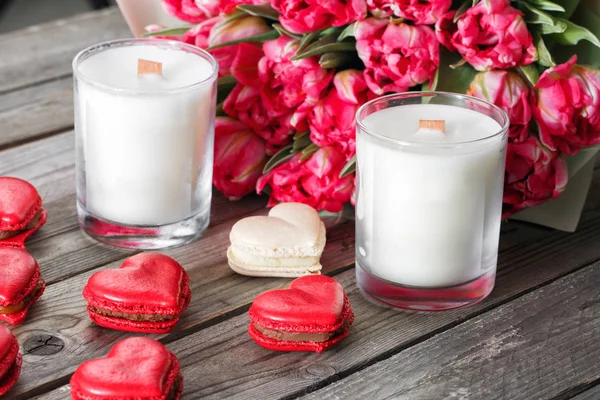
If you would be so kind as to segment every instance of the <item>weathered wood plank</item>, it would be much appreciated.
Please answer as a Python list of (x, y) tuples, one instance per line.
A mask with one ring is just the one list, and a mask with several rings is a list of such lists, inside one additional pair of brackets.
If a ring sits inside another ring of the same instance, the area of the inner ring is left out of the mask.
[(600, 285), (600, 263), (591, 266), (436, 336), (305, 397), (305, 399), (321, 399), (367, 398), (371, 399), (404, 398), (418, 399), (437, 398), (534, 399), (549, 398), (597, 378), (600, 374)]
[(592, 387), (592, 388), (585, 391), (574, 397), (573, 398), (572, 400), (596, 400), (600, 399), (600, 382), (597, 382), (596, 386)]
[[(37, 334), (44, 333), (53, 335), (66, 342), (62, 352), (49, 356), (24, 354), (24, 367), (19, 383), (12, 394), (28, 397), (27, 392), (67, 375), (86, 359), (103, 355), (116, 341), (130, 335), (97, 327), (90, 322), (85, 309), (86, 304), (80, 293), (89, 277), (96, 269), (48, 286), (44, 295), (31, 311), (26, 323), (13, 329), (21, 344)], [(173, 257), (185, 266), (190, 276), (193, 300), (176, 329), (172, 334), (176, 338), (191, 330), (197, 329), (208, 321), (230, 313), (240, 312), (257, 295), (266, 289), (282, 287), (290, 282), (285, 279), (257, 279), (234, 274), (229, 268), (225, 257), (229, 232), (234, 220), (209, 228), (206, 238), (191, 245), (163, 252)], [(323, 262), (328, 272), (342, 269), (354, 262), (354, 257), (352, 240), (354, 226), (350, 223), (332, 229)], [(105, 267), (114, 268), (121, 264), (120, 260)]]
[[(208, 267), (190, 267), (191, 279), (196, 287), (190, 310), (182, 320), (182, 328), (191, 328), (193, 324), (201, 323), (211, 310), (236, 310), (242, 314), (208, 327), (174, 342), (169, 345), (181, 361), (186, 382), (185, 398), (276, 398), (292, 395), (335, 379), (338, 374), (344, 375), (361, 368), (366, 364), (398, 351), (420, 338), (439, 332), (560, 276), (600, 258), (600, 248), (594, 245), (600, 232), (600, 213), (587, 214), (580, 230), (576, 234), (548, 231), (545, 238), (514, 247), (508, 252), (502, 253), (496, 288), (488, 300), (471, 308), (436, 314), (403, 313), (376, 306), (365, 300), (356, 288), (353, 269), (337, 275), (337, 279), (345, 286), (356, 315), (356, 321), (349, 338), (336, 348), (321, 355), (311, 354), (276, 353), (262, 349), (252, 342), (246, 332), (248, 319), (245, 313), (247, 305), (259, 291), (272, 287), (278, 287), (290, 281), (268, 279), (260, 280), (228, 275), (226, 264), (214, 260), (205, 260)], [(95, 340), (89, 353), (83, 354), (80, 342), (67, 346), (61, 357), (48, 358), (46, 366), (40, 366), (39, 361), (25, 357), (26, 363), (36, 363), (35, 373), (24, 370), (24, 377), (16, 393), (26, 393), (32, 387), (45, 383), (49, 377), (56, 378), (73, 370), (77, 364), (87, 357), (96, 357), (106, 352), (112, 341), (122, 337), (120, 334), (91, 328), (89, 324), (74, 317), (77, 300), (64, 292), (80, 290), (79, 276), (51, 287), (60, 293), (58, 301), (48, 301), (68, 310), (54, 311), (52, 316), (28, 323), (24, 331), (18, 331), (19, 338), (26, 338), (29, 331), (58, 332), (75, 340)], [(68, 329), (58, 328), (66, 322), (55, 323), (61, 315), (67, 315), (64, 320), (72, 322)], [(48, 315), (49, 311), (41, 309), (38, 315)], [(323, 265), (332, 266), (333, 261), (325, 261)], [(61, 372), (49, 372), (53, 368), (59, 368)], [(343, 246), (337, 250), (342, 258)], [(81, 318), (85, 318), (84, 312), (80, 311)], [(211, 252), (209, 257), (219, 257)], [(214, 250), (221, 253), (223, 248)]]
[(5, 92), (55, 79), (69, 76), (71, 72), (71, 63), (74, 56), (81, 50), (93, 44), (108, 40), (132, 36), (117, 8), (112, 8), (107, 10), (81, 14), (74, 17), (32, 27), (6, 34), (0, 36), (0, 54), (5, 55), (0, 60), (0, 93)]
[(68, 77), (17, 90), (0, 96), (0, 149), (11, 146), (40, 137), (73, 128), (73, 106), (72, 77)]

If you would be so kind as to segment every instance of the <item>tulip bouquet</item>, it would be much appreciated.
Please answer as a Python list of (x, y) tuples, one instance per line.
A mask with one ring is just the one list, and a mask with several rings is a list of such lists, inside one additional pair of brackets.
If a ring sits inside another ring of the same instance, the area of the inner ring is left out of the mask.
[(232, 200), (253, 192), (269, 192), (270, 204), (293, 201), (306, 203), (318, 209), (337, 212), (354, 199), (355, 112), (364, 102), (383, 94), (413, 90), (439, 90), (465, 93), (485, 99), (505, 109), (511, 120), (505, 179), (504, 209), (505, 217), (558, 196), (565, 190), (569, 177), (567, 158), (600, 143), (600, 42), (597, 37), (600, 18), (577, 0), (162, 0), (167, 12), (192, 25), (181, 28), (147, 27), (148, 35), (180, 40), (208, 50), (217, 59), (220, 68), (218, 117), (216, 124), (214, 185)]

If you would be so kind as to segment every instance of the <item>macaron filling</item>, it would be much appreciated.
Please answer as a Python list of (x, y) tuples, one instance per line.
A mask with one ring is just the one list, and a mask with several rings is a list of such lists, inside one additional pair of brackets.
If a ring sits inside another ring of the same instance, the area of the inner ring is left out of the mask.
[(271, 329), (264, 327), (257, 323), (253, 323), (254, 328), (266, 337), (277, 341), (296, 342), (326, 342), (344, 333), (347, 329), (349, 325), (349, 321), (347, 319), (340, 328), (332, 332), (294, 332)]
[(14, 314), (19, 312), (27, 308), (31, 304), (33, 300), (37, 298), (41, 290), (45, 289), (44, 288), (45, 281), (40, 277), (37, 284), (33, 290), (20, 302), (16, 304), (11, 304), (4, 306), (0, 306), (0, 314), (7, 315)]
[(7, 239), (13, 237), (30, 229), (36, 228), (38, 224), (43, 213), (43, 209), (40, 209), (27, 224), (24, 228), (17, 230), (10, 230), (0, 231), (0, 240)]
[(92, 305), (88, 305), (88, 310), (98, 315), (109, 317), (118, 318), (131, 321), (142, 322), (157, 322), (170, 321), (179, 318), (179, 315), (165, 314), (134, 314), (100, 308)]
[(243, 265), (245, 264), (253, 266), (253, 268), (268, 267), (309, 268), (320, 264), (320, 256), (312, 257), (268, 257), (252, 254), (246, 251), (242, 248), (233, 244), (230, 248), (231, 250), (230, 256), (238, 263)]

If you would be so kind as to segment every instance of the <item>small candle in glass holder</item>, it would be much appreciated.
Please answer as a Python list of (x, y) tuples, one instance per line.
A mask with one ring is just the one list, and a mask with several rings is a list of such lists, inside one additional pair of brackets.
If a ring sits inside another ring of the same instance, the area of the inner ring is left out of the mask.
[(104, 43), (84, 50), (74, 60), (78, 212), (81, 225), (88, 234), (105, 243), (117, 246), (141, 248), (159, 248), (182, 244), (199, 237), (208, 225), (210, 212), (217, 66), (216, 61), (205, 51), (183, 43), (149, 39), (131, 39)]
[(508, 118), (502, 110), (481, 100), (461, 95), (430, 93), (408, 93), (383, 97), (367, 103), (357, 112), (357, 175), (356, 238), (357, 278), (360, 288), (369, 296), (388, 305), (415, 310), (439, 310), (471, 304), (487, 296), (493, 288), (498, 250)]

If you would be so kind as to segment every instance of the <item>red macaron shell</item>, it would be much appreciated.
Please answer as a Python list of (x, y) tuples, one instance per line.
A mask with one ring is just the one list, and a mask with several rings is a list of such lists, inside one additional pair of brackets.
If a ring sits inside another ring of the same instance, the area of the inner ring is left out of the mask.
[[(106, 399), (135, 400), (165, 400), (169, 395), (177, 379), (181, 379), (179, 361), (165, 346), (153, 339), (142, 337), (134, 337), (122, 341), (115, 345), (105, 358), (96, 359), (85, 362), (78, 367), (71, 379), (71, 397), (76, 400), (101, 400)], [(182, 380), (174, 398), (179, 399), (183, 388)]]
[(92, 307), (110, 311), (135, 315), (140, 314), (146, 314), (178, 316), (187, 308), (191, 298), (188, 273), (173, 259), (165, 255), (153, 253), (141, 253), (125, 260), (119, 269), (100, 271), (93, 275), (89, 280), (83, 291), (83, 296), (88, 302), (88, 311), (93, 321), (102, 326), (113, 329), (124, 330), (132, 332), (165, 332), (173, 328), (178, 318), (168, 321), (145, 322), (131, 321), (125, 318), (121, 318), (99, 315), (92, 311)]
[(36, 225), (32, 228), (26, 230), (12, 237), (0, 240), (0, 247), (13, 247), (23, 249), (25, 248), (25, 242), (29, 237), (35, 233), (44, 225), (47, 220), (47, 212), (42, 208), (41, 214)]
[(16, 382), (20, 374), (22, 359), (21, 355), (19, 353), (19, 345), (16, 338), (8, 328), (3, 325), (0, 325), (0, 395), (1, 395), (8, 391)]
[(23, 229), (37, 213), (41, 207), (42, 201), (40, 196), (35, 187), (28, 182), (18, 178), (10, 177), (0, 177), (0, 231), (11, 231)]
[[(27, 304), (23, 309), (16, 313), (8, 314), (0, 314), (0, 320), (7, 322), (13, 325), (17, 325), (23, 322), (26, 317), (29, 307), (35, 303), (43, 293), (45, 289), (45, 283), (42, 279), (38, 264), (32, 256), (24, 250), (13, 248), (4, 248), (0, 247), (0, 307), (15, 305), (20, 303), (27, 297), (31, 295), (33, 291), (37, 291), (34, 297)], [(41, 286), (38, 290), (37, 287), (41, 280)]]
[(347, 301), (343, 287), (334, 279), (324, 275), (309, 275), (295, 279), (287, 289), (270, 290), (258, 296), (254, 301), (249, 311), (249, 315), (252, 321), (267, 328), (292, 332), (331, 332), (340, 328), (344, 322), (344, 311)]
[(4, 394), (14, 386), (17, 382), (20, 375), (21, 370), (22, 366), (22, 355), (17, 353), (17, 356), (8, 372), (4, 376), (0, 378), (0, 397)]

